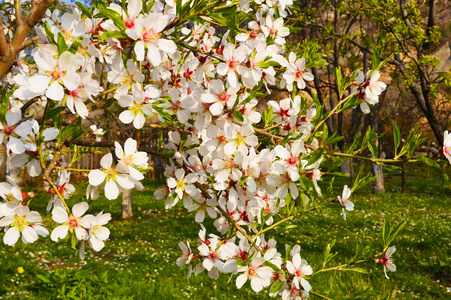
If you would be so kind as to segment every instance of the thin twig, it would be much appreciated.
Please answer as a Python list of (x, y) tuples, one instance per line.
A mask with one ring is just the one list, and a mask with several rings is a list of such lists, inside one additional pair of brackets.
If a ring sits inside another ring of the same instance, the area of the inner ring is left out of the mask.
[(15, 9), (16, 23), (18, 27), (22, 22), (22, 18), (21, 7), (20, 0), (14, 0), (15, 4)]

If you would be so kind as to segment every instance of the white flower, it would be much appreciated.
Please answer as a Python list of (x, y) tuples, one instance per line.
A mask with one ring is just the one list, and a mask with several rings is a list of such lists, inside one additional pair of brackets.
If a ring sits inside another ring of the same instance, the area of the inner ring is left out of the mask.
[(108, 239), (110, 233), (109, 229), (103, 226), (107, 224), (111, 219), (111, 214), (109, 213), (104, 214), (101, 211), (97, 216), (89, 215), (86, 216), (80, 221), (80, 225), (86, 228), (89, 228), (89, 244), (94, 251), (100, 251), (104, 246), (104, 241)]
[(116, 199), (119, 195), (120, 192), (124, 189), (132, 189), (136, 184), (131, 180), (129, 175), (125, 174), (120, 174), (112, 164), (113, 162), (113, 158), (110, 152), (101, 159), (100, 164), (103, 170), (96, 169), (91, 171), (88, 176), (90, 185), (97, 187), (105, 181), (105, 195), (109, 200)]
[(5, 201), (5, 203), (0, 204), (0, 212), (3, 216), (7, 216), (12, 215), (23, 199), (22, 191), (19, 188), (14, 181), (12, 181), (8, 176), (7, 178), (6, 178), (8, 182), (4, 182), (0, 183), (0, 195)]
[(444, 134), (444, 143), (443, 152), (445, 156), (449, 161), (451, 164), (451, 133), (448, 133), (448, 131), (445, 131)]
[(161, 33), (169, 22), (169, 17), (170, 16), (158, 13), (152, 13), (147, 16), (136, 20), (134, 28), (130, 28), (126, 30), (126, 34), (134, 40), (138, 40), (135, 44), (134, 51), (136, 55), (136, 59), (139, 61), (143, 61), (145, 56), (145, 51), (147, 47), (147, 58), (153, 66), (159, 66), (162, 60), (160, 50), (168, 54), (173, 54), (177, 49), (176, 44), (171, 40), (161, 38), (162, 34)]
[(57, 60), (53, 56), (58, 55), (58, 51), (54, 45), (49, 45), (36, 51), (34, 58), (39, 69), (40, 73), (36, 74), (33, 78), (29, 88), (33, 93), (42, 94), (45, 92), (46, 97), (53, 100), (60, 101), (64, 98), (65, 93), (64, 88), (70, 91), (74, 90), (79, 86), (80, 80), (80, 76), (75, 72), (83, 64), (83, 56), (79, 53), (75, 54), (75, 55), (67, 51), (61, 54)]
[(55, 207), (52, 212), (52, 217), (55, 222), (63, 224), (63, 225), (56, 227), (53, 231), (51, 235), (51, 239), (56, 242), (60, 239), (64, 239), (69, 231), (74, 232), (78, 240), (86, 240), (88, 237), (88, 233), (85, 228), (80, 225), (82, 219), (82, 215), (88, 210), (89, 206), (86, 202), (82, 202), (74, 205), (72, 209), (73, 213), (72, 212), (69, 216), (65, 208), (59, 207)]
[(227, 75), (227, 81), (231, 87), (238, 87), (238, 78), (237, 73), (243, 75), (246, 71), (240, 64), (246, 59), (248, 50), (246, 46), (240, 46), (236, 50), (233, 44), (227, 43), (224, 48), (223, 53), (223, 57), (225, 61), (218, 64), (217, 69), (217, 73), (224, 76)]
[(117, 167), (118, 171), (123, 172), (129, 173), (132, 178), (136, 180), (140, 180), (145, 179), (143, 175), (138, 169), (147, 167), (148, 157), (147, 152), (138, 152), (137, 147), (137, 142), (131, 138), (128, 138), (124, 145), (124, 150), (118, 142), (115, 142), (115, 152), (116, 156), (119, 160)]
[(300, 289), (300, 285), (308, 294), (311, 289), (311, 286), (308, 281), (303, 277), (307, 276), (312, 275), (313, 271), (312, 267), (309, 265), (305, 259), (301, 259), (300, 253), (296, 253), (292, 258), (292, 260), (287, 262), (286, 266), (289, 273), (293, 274), (294, 276), (293, 282), (297, 289)]
[(345, 185), (343, 190), (342, 197), (338, 196), (337, 196), (339, 203), (345, 206), (343, 209), (343, 216), (346, 221), (346, 219), (345, 208), (349, 211), (353, 211), (354, 206), (353, 202), (349, 201), (349, 197), (351, 196), (351, 189), (346, 185)]
[(189, 264), (194, 257), (194, 255), (191, 251), (190, 247), (189, 242), (186, 244), (182, 242), (179, 242), (179, 247), (182, 251), (183, 252), (183, 256), (179, 257), (177, 260), (176, 264), (180, 267), (186, 264)]
[(26, 244), (35, 242), (38, 238), (38, 234), (44, 237), (48, 235), (48, 230), (41, 226), (42, 218), (38, 212), (32, 211), (31, 212), (27, 206), (18, 206), (15, 211), (14, 215), (7, 216), (0, 220), (0, 226), (7, 226), (6, 232), (4, 236), (3, 240), (6, 245), (13, 246), (18, 240), (22, 234), (22, 241)]
[(97, 142), (101, 141), (102, 137), (105, 133), (103, 129), (99, 127), (98, 129), (96, 125), (90, 125), (90, 129), (94, 132), (92, 133), (96, 136), (95, 138)]
[(379, 262), (383, 264), (384, 266), (384, 273), (386, 278), (389, 279), (389, 278), (386, 272), (387, 269), (392, 272), (394, 272), (396, 271), (396, 267), (392, 260), (391, 256), (396, 252), (396, 247), (394, 246), (390, 247), (389, 247), (385, 253), (383, 258), (379, 258)]
[(370, 111), (368, 104), (372, 104), (373, 105), (379, 102), (378, 96), (386, 89), (386, 84), (381, 81), (378, 81), (380, 77), (380, 71), (375, 71), (369, 70), (366, 75), (361, 71), (357, 71), (357, 76), (355, 80), (361, 84), (358, 88), (353, 88), (353, 92), (357, 89), (357, 95), (359, 100), (364, 100), (366, 101), (360, 104), (361, 111), (368, 115)]
[(241, 288), (245, 284), (248, 279), (250, 279), (251, 288), (256, 292), (260, 291), (264, 288), (270, 285), (270, 282), (273, 272), (272, 268), (264, 266), (262, 265), (265, 261), (262, 257), (257, 257), (252, 260), (248, 266), (243, 266), (238, 268), (236, 272), (245, 272), (238, 276), (236, 280), (236, 284), (237, 288)]
[(129, 124), (133, 122), (134, 127), (137, 129), (141, 129), (144, 125), (146, 120), (144, 115), (152, 116), (154, 111), (151, 104), (147, 102), (147, 99), (159, 97), (160, 94), (157, 88), (148, 88), (145, 92), (141, 90), (139, 84), (134, 84), (132, 87), (132, 95), (124, 95), (120, 96), (118, 102), (120, 106), (128, 108), (119, 115), (119, 119), (125, 124)]
[(312, 81), (314, 78), (313, 74), (305, 71), (305, 59), (303, 58), (296, 60), (296, 54), (292, 51), (289, 56), (289, 62), (286, 69), (285, 74), (284, 72), (283, 77), (286, 81), (288, 90), (291, 91), (293, 88), (292, 84), (296, 81), (298, 89), (305, 89), (306, 85), (305, 81)]

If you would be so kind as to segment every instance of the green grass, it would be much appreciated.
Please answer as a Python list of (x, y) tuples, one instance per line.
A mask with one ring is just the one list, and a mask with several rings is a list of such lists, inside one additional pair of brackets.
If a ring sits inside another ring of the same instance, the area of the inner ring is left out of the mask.
[[(146, 182), (147, 190), (133, 193), (134, 219), (124, 221), (120, 220), (120, 200), (109, 201), (104, 198), (90, 202), (90, 213), (96, 213), (102, 210), (113, 213), (113, 220), (109, 225), (112, 235), (101, 252), (94, 252), (88, 247), (85, 263), (79, 259), (77, 253), (64, 244), (58, 246), (47, 238), (41, 238), (33, 245), (24, 245), (21, 241), (13, 248), (0, 243), (0, 299), (208, 299), (270, 299), (265, 293), (256, 294), (251, 290), (248, 283), (240, 290), (236, 289), (235, 278), (223, 274), (217, 281), (209, 279), (205, 272), (187, 279), (187, 268), (177, 268), (175, 261), (181, 254), (177, 245), (178, 241), (188, 241), (195, 246), (199, 227), (194, 221), (194, 216), (180, 206), (165, 211), (163, 201), (154, 200), (153, 191), (161, 184), (157, 182)], [(381, 227), (384, 217), (394, 224), (407, 219), (407, 225), (393, 243), (398, 248), (394, 256), (398, 271), (389, 274), (390, 280), (385, 279), (381, 265), (369, 262), (361, 266), (369, 270), (369, 274), (345, 272), (322, 273), (308, 279), (314, 289), (334, 299), (345, 298), (349, 293), (363, 290), (372, 286), (375, 294), (364, 299), (442, 299), (451, 298), (450, 288), (451, 268), (450, 208), (451, 184), (447, 183), (443, 189), (441, 180), (434, 178), (407, 178), (409, 194), (401, 194), (399, 176), (386, 177), (388, 193), (374, 195), (367, 192), (353, 194), (352, 200), (355, 204), (355, 210), (349, 213), (345, 222), (340, 214), (341, 209), (326, 207), (316, 212), (317, 220), (302, 218), (295, 220), (296, 228), (279, 230), (279, 251), (283, 251), (284, 243), (302, 245), (301, 255), (316, 269), (320, 268), (323, 248), (333, 239), (338, 240), (332, 251), (339, 252), (329, 266), (342, 263), (353, 255), (357, 239), (379, 251), (382, 247), (380, 241)], [(31, 207), (45, 212), (44, 194), (39, 193)], [(83, 200), (83, 194), (76, 194), (71, 200), (71, 204)], [(18, 272), (19, 267), (24, 269), (23, 273)], [(214, 229), (210, 224), (209, 233)], [(310, 299), (316, 299), (312, 294)]]

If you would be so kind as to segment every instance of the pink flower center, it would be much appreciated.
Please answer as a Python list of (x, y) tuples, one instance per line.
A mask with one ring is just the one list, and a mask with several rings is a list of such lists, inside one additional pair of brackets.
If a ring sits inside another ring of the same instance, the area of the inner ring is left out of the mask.
[(302, 78), (303, 76), (303, 71), (297, 70), (295, 74), (296, 78)]
[(125, 21), (125, 23), (126, 27), (130, 29), (130, 28), (134, 28), (135, 23), (133, 19), (131, 19), (128, 15), (127, 18)]
[(161, 33), (155, 33), (153, 29), (151, 29), (147, 31), (143, 31), (142, 35), (142, 39), (144, 42), (151, 43), (155, 42), (161, 37)]
[(287, 160), (287, 164), (290, 166), (296, 166), (298, 162), (298, 158), (291, 155)]

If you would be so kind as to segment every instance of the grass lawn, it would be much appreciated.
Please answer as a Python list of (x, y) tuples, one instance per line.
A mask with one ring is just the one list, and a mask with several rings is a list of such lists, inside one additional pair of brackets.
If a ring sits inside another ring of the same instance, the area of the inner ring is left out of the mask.
[[(102, 210), (112, 213), (113, 219), (108, 226), (111, 231), (110, 239), (103, 250), (97, 253), (88, 248), (86, 261), (80, 261), (76, 252), (67, 245), (57, 245), (48, 238), (40, 238), (34, 245), (24, 245), (21, 241), (13, 248), (0, 243), (0, 299), (243, 299), (270, 299), (265, 293), (256, 294), (250, 288), (248, 283), (239, 291), (235, 285), (236, 277), (222, 276), (216, 281), (209, 279), (206, 273), (186, 279), (187, 269), (177, 267), (174, 262), (181, 254), (177, 245), (178, 241), (188, 241), (195, 246), (199, 227), (194, 221), (194, 216), (179, 206), (166, 212), (162, 201), (154, 200), (153, 191), (162, 183), (156, 182), (146, 182), (147, 191), (133, 192), (134, 219), (124, 221), (120, 220), (120, 200), (109, 201), (104, 198), (90, 202), (90, 213), (97, 213)], [(302, 248), (301, 254), (315, 270), (321, 267), (323, 248), (334, 238), (338, 241), (333, 249), (339, 253), (329, 265), (333, 266), (342, 263), (353, 255), (357, 239), (382, 251), (380, 239), (382, 222), (385, 217), (392, 223), (408, 220), (405, 228), (392, 244), (398, 248), (394, 256), (397, 272), (388, 274), (391, 280), (385, 279), (381, 265), (370, 262), (361, 266), (371, 271), (367, 274), (344, 272), (321, 273), (309, 279), (313, 289), (333, 299), (349, 298), (351, 291), (355, 300), (358, 291), (372, 287), (375, 295), (363, 297), (369, 299), (451, 299), (451, 200), (451, 183), (446, 183), (443, 189), (441, 180), (434, 178), (408, 178), (408, 194), (400, 194), (400, 177), (393, 176), (386, 178), (388, 192), (376, 195), (367, 192), (355, 193), (351, 199), (355, 204), (355, 210), (348, 213), (346, 222), (340, 214), (341, 209), (324, 207), (317, 212), (317, 221), (307, 218), (301, 218), (294, 221), (296, 228), (280, 229), (278, 249), (283, 251), (284, 243), (299, 244)], [(36, 201), (49, 196), (41, 193), (32, 206), (34, 210), (45, 211), (46, 201)], [(81, 201), (84, 197), (81, 193), (73, 196), (71, 204)], [(214, 231), (210, 225), (208, 232)], [(311, 295), (309, 299), (318, 299)], [(50, 215), (42, 214), (48, 219)]]

